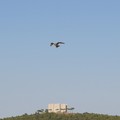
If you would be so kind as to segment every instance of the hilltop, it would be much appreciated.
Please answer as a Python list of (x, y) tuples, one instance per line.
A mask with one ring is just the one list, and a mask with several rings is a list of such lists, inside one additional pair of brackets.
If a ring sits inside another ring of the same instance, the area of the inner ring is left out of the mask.
[(80, 113), (76, 113), (64, 114), (48, 113), (34, 113), (36, 114), (32, 114), (30, 115), (26, 114), (19, 116), (6, 118), (0, 119), (1, 120), (120, 120), (120, 116), (113, 116), (100, 114), (88, 113), (82, 113), (82, 114)]

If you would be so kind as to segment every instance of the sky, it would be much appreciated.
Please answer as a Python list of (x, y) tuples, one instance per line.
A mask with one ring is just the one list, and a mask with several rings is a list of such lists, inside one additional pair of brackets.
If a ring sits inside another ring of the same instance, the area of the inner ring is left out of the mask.
[[(84, 113), (84, 112), (104, 114), (115, 115), (120, 115), (120, 93), (119, 95), (120, 87), (120, 6), (120, 0), (98, 0), (100, 1), (92, 0), (1, 0), (0, 3), (0, 118), (21, 115), (25, 113), (31, 114), (42, 108), (46, 109), (49, 103), (64, 103), (71, 107), (75, 108), (74, 112)], [(59, 48), (50, 47), (50, 42), (58, 42), (59, 40), (66, 43)]]

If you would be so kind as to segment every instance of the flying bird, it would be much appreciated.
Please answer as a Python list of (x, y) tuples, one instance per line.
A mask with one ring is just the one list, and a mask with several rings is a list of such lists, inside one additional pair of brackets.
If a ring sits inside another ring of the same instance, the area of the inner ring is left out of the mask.
[(53, 42), (49, 45), (51, 46), (53, 45), (57, 48), (60, 47), (60, 44), (66, 44), (64, 42), (60, 42), (54, 43)]

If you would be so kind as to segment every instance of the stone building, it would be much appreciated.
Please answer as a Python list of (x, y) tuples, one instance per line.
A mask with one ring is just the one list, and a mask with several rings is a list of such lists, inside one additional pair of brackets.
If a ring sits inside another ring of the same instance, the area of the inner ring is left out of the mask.
[(51, 112), (56, 113), (67, 113), (67, 105), (65, 104), (48, 104), (48, 112), (51, 113)]

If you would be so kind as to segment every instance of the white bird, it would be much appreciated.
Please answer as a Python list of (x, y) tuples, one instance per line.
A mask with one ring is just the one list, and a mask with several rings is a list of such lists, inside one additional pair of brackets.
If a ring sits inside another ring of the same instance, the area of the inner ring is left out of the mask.
[(57, 48), (60, 47), (60, 44), (66, 44), (64, 42), (60, 42), (54, 43), (53, 42), (49, 45), (51, 46), (53, 45)]

